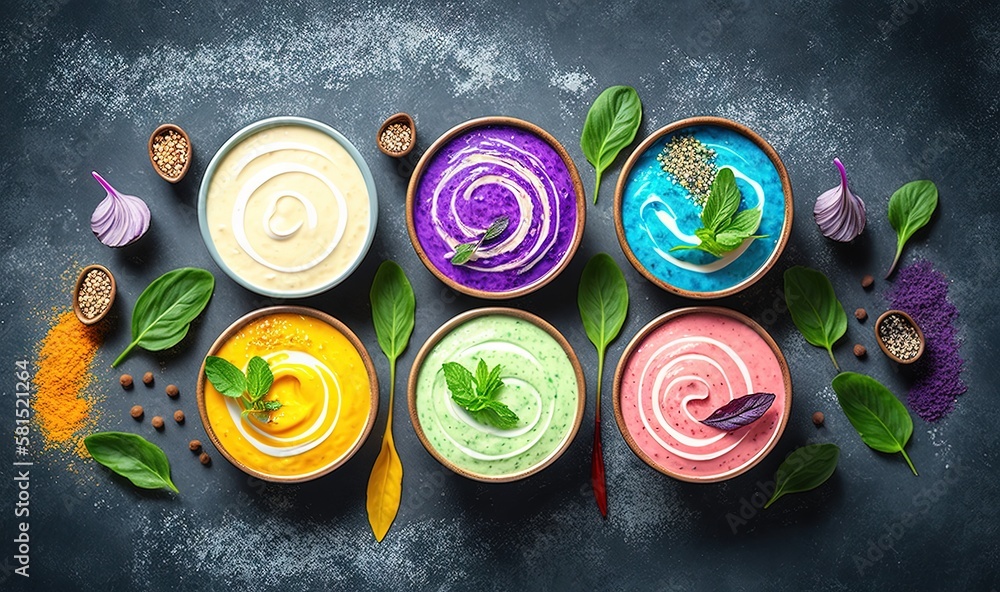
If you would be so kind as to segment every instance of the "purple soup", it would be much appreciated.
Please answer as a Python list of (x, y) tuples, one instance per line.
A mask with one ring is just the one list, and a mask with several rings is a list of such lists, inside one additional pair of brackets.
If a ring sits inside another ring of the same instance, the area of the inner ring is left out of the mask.
[[(577, 197), (571, 172), (557, 150), (547, 141), (529, 130), (507, 125), (483, 125), (464, 130), (439, 148), (424, 168), (413, 197), (413, 220), (416, 237), (429, 262), (440, 274), (469, 289), (493, 293), (502, 293), (525, 289), (545, 279), (572, 254), (578, 220)], [(506, 215), (510, 223), (499, 236), (483, 243), (469, 261), (462, 265), (453, 265), (450, 260), (459, 244), (479, 241), (493, 221)]]

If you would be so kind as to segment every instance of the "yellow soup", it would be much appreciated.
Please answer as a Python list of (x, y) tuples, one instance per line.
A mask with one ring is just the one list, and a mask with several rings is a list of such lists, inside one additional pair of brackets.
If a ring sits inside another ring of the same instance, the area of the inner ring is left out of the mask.
[(279, 400), (282, 408), (270, 413), (270, 421), (263, 421), (253, 416), (243, 417), (239, 400), (222, 395), (205, 379), (204, 402), (208, 420), (222, 447), (236, 461), (255, 471), (278, 477), (308, 477), (322, 472), (350, 456), (367, 433), (369, 419), (378, 405), (367, 367), (359, 351), (340, 330), (315, 317), (289, 313), (278, 313), (254, 319), (223, 343), (215, 354), (231, 362), (245, 371), (250, 358), (258, 355), (268, 362), (275, 380), (264, 400)]

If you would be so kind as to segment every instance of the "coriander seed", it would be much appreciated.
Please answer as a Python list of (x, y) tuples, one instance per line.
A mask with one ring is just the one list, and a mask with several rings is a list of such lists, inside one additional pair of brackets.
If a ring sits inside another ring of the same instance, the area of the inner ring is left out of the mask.
[(154, 381), (154, 375), (150, 370), (144, 373), (142, 378), (142, 382), (146, 385), (151, 385)]
[(101, 269), (95, 268), (87, 272), (77, 294), (77, 303), (81, 313), (87, 319), (94, 319), (104, 313), (111, 306), (112, 288), (112, 281), (109, 275)]
[(199, 457), (199, 461), (200, 461), (202, 465), (207, 466), (211, 464), (211, 458), (208, 454), (207, 452), (202, 452)]
[(162, 430), (165, 424), (163, 418), (160, 416), (154, 416), (151, 421), (151, 425), (158, 430)]
[(858, 321), (863, 322), (866, 320), (868, 315), (866, 310), (863, 308), (857, 308), (854, 315)]
[(201, 452), (202, 446), (200, 441), (196, 439), (189, 441), (189, 450), (196, 454)]
[(177, 386), (173, 384), (168, 384), (165, 389), (166, 394), (171, 398), (177, 398), (179, 395), (179, 390)]
[(403, 123), (392, 123), (386, 127), (379, 138), (379, 143), (385, 151), (393, 153), (399, 153), (407, 151), (410, 147), (412, 139), (412, 131), (409, 126)]
[(180, 424), (184, 423), (185, 419), (185, 415), (183, 411), (181, 410), (176, 410), (173, 415), (174, 421)]
[(822, 411), (815, 411), (812, 416), (812, 421), (817, 427), (823, 425), (825, 421), (825, 417)]
[(872, 287), (874, 283), (874, 279), (872, 275), (865, 275), (861, 281), (861, 286), (865, 289)]
[(137, 420), (141, 420), (144, 414), (143, 406), (136, 405), (131, 408), (130, 413), (131, 417)]
[(131, 375), (127, 374), (122, 374), (119, 380), (121, 386), (125, 389), (130, 389), (133, 385), (133, 379)]
[(866, 356), (867, 350), (865, 346), (861, 344), (855, 344), (853, 351), (854, 355), (858, 358), (862, 358)]

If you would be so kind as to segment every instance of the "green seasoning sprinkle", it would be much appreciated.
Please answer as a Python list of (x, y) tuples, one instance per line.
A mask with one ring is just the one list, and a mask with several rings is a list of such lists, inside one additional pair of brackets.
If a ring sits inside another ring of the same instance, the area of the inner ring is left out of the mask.
[(671, 177), (672, 182), (687, 190), (692, 201), (699, 206), (704, 206), (710, 194), (712, 184), (716, 176), (717, 168), (715, 164), (716, 152), (691, 135), (674, 135), (657, 157), (662, 169)]

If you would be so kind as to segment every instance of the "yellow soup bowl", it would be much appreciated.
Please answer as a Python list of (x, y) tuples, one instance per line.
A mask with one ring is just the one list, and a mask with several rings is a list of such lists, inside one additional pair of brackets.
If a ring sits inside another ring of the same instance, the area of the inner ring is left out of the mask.
[(251, 312), (233, 323), (210, 348), (208, 355), (221, 357), (245, 372), (251, 359), (257, 355), (267, 362), (274, 379), (263, 401), (280, 401), (280, 409), (266, 413), (245, 413), (240, 398), (223, 395), (206, 377), (204, 362), (199, 373), (197, 388), (198, 407), (207, 433), (212, 442), (227, 459), (246, 473), (265, 480), (279, 482), (302, 482), (324, 475), (343, 464), (361, 447), (371, 430), (378, 411), (378, 381), (372, 362), (362, 343), (347, 326), (327, 314), (306, 307), (276, 306)]

